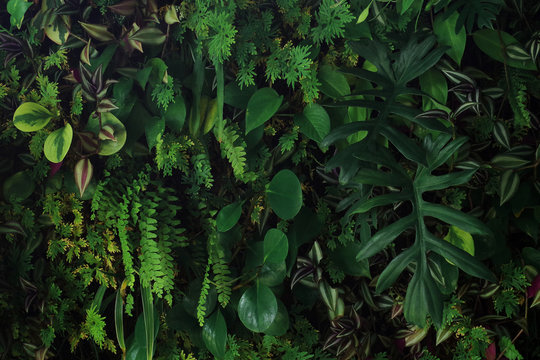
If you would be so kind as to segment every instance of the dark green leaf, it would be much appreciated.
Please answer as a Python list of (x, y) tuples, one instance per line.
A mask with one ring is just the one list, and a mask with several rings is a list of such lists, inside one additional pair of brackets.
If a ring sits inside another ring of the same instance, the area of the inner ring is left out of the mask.
[(518, 174), (512, 170), (507, 170), (501, 175), (500, 182), (499, 190), (500, 196), (500, 207), (506, 202), (511, 199), (513, 195), (517, 192), (520, 183), (520, 179)]
[(276, 298), (273, 292), (266, 286), (257, 283), (256, 285), (247, 289), (242, 296), (238, 304), (238, 315), (243, 324), (250, 330), (256, 332), (262, 332), (270, 328), (277, 315), (278, 307)]
[(490, 229), (486, 225), (476, 218), (472, 216), (446, 206), (424, 202), (422, 205), (422, 212), (423, 216), (430, 216), (436, 218), (449, 224), (454, 225), (472, 234), (476, 234), (488, 236), (492, 234)]
[(275, 213), (282, 219), (286, 220), (291, 219), (297, 214), (302, 206), (302, 192), (300, 182), (294, 173), (289, 170), (282, 170), (277, 173), (269, 184), (266, 192), (270, 206)]
[(256, 91), (251, 97), (248, 103), (246, 111), (246, 121), (245, 132), (246, 134), (263, 124), (275, 114), (281, 105), (284, 97), (278, 95), (276, 91), (270, 88), (263, 88)]
[(264, 251), (264, 257), (263, 261), (270, 263), (281, 263), (286, 259), (288, 250), (288, 240), (286, 235), (281, 231), (277, 229), (271, 229), (266, 232), (263, 245)]
[(216, 218), (216, 223), (218, 231), (225, 232), (231, 229), (237, 223), (241, 216), (243, 202), (236, 202), (226, 206), (220, 210)]
[(370, 257), (381, 251), (393, 241), (399, 235), (408, 228), (412, 227), (416, 220), (415, 216), (409, 215), (385, 227), (372, 236), (370, 240), (362, 243), (361, 248), (357, 255), (357, 260), (359, 261)]
[(202, 332), (202, 337), (207, 349), (213, 354), (216, 359), (223, 359), (225, 355), (226, 350), (227, 336), (227, 328), (225, 319), (219, 310), (217, 310), (206, 320)]

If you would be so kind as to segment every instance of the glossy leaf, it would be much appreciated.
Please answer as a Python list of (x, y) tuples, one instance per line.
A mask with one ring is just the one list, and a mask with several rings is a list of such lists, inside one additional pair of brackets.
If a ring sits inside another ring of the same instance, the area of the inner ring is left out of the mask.
[(242, 323), (250, 330), (256, 332), (263, 332), (271, 326), (277, 315), (278, 307), (276, 298), (273, 292), (266, 286), (257, 283), (256, 285), (251, 287), (246, 290), (240, 299), (238, 305), (238, 315)]
[(116, 292), (114, 312), (115, 326), (116, 334), (118, 343), (121, 350), (124, 355), (126, 351), (126, 347), (124, 338), (123, 315), (123, 300), (121, 295), (121, 291), (119, 288)]
[(275, 229), (271, 229), (267, 231), (265, 236), (263, 245), (264, 253), (264, 257), (263, 261), (271, 263), (278, 263), (282, 262), (286, 259), (288, 251), (289, 246), (287, 237), (281, 230)]
[(111, 41), (115, 39), (114, 35), (108, 31), (106, 26), (104, 25), (84, 23), (79, 21), (79, 23), (84, 30), (92, 37), (97, 40), (102, 41)]
[(444, 240), (474, 256), (475, 250), (473, 237), (470, 233), (466, 232), (455, 226), (450, 226), (449, 230), (447, 234), (444, 238)]
[(293, 172), (285, 169), (278, 172), (269, 184), (266, 192), (270, 206), (275, 213), (282, 219), (285, 220), (292, 219), (300, 210), (302, 206), (302, 192), (299, 180)]
[(52, 132), (46, 139), (44, 145), (44, 153), (46, 158), (50, 161), (54, 163), (58, 163), (62, 161), (67, 154), (71, 145), (73, 136), (73, 130), (70, 124), (66, 124), (65, 126)]
[(289, 315), (287, 309), (281, 300), (278, 299), (277, 302), (278, 306), (278, 310), (275, 318), (269, 328), (264, 331), (265, 335), (276, 336), (283, 336), (289, 329)]
[(13, 122), (15, 127), (21, 131), (26, 132), (30, 132), (39, 130), (46, 126), (50, 121), (54, 117), (52, 113), (44, 107), (36, 103), (30, 102), (25, 102), (18, 107), (15, 112), (13, 116)]
[(158, 28), (152, 27), (147, 26), (137, 31), (129, 37), (129, 40), (138, 41), (144, 44), (151, 45), (161, 45), (166, 39), (166, 35), (161, 32)]
[(245, 132), (246, 134), (258, 127), (262, 125), (272, 117), (277, 111), (281, 105), (284, 97), (279, 95), (276, 91), (270, 88), (263, 88), (256, 91), (249, 100), (246, 111), (246, 119)]
[(243, 202), (235, 202), (224, 207), (220, 210), (216, 218), (216, 225), (219, 232), (225, 232), (233, 228), (236, 224), (240, 218), (242, 213), (242, 208)]
[(101, 117), (101, 126), (110, 126), (114, 131), (114, 135), (117, 141), (109, 140), (101, 140), (99, 154), (106, 156), (111, 155), (119, 151), (124, 145), (126, 143), (127, 133), (123, 123), (110, 112), (102, 113), (98, 116), (91, 115), (87, 124), (86, 130), (90, 131), (97, 135), (101, 131), (100, 127), (99, 116)]
[(357, 260), (367, 259), (381, 251), (387, 246), (398, 236), (407, 229), (413, 226), (415, 222), (415, 218), (413, 215), (409, 215), (381, 229), (367, 241), (361, 244), (361, 249), (357, 255)]
[(215, 359), (223, 359), (225, 355), (227, 340), (227, 327), (225, 319), (219, 310), (217, 310), (206, 320), (204, 326), (202, 330), (202, 337), (207, 349), (214, 355)]
[(29, 170), (18, 172), (12, 175), (3, 181), (3, 194), (4, 198), (12, 203), (20, 202), (26, 199), (31, 196), (35, 188), (35, 184)]

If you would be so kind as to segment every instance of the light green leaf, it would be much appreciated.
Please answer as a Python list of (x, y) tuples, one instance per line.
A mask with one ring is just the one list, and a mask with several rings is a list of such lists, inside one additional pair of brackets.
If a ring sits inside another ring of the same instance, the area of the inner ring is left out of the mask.
[(500, 204), (501, 206), (506, 202), (512, 198), (517, 191), (519, 187), (520, 181), (519, 175), (515, 172), (511, 170), (507, 170), (501, 175), (500, 182), (499, 190), (500, 194)]
[(263, 245), (264, 251), (264, 257), (263, 261), (271, 263), (281, 263), (286, 259), (288, 251), (288, 240), (286, 235), (281, 231), (277, 229), (271, 229), (267, 231), (265, 236)]
[(227, 339), (227, 328), (225, 319), (219, 310), (216, 310), (205, 322), (202, 332), (202, 337), (205, 344), (208, 350), (214, 355), (216, 359), (223, 359), (225, 355)]
[(25, 102), (18, 107), (15, 112), (13, 118), (14, 126), (21, 131), (26, 132), (30, 132), (39, 130), (46, 126), (52, 118), (53, 114), (48, 110), (44, 107), (36, 103), (30, 102)]
[(246, 113), (246, 121), (245, 132), (246, 134), (263, 124), (275, 114), (281, 105), (284, 97), (279, 95), (276, 91), (270, 88), (263, 88), (256, 91), (251, 97), (248, 103)]
[(474, 242), (473, 238), (471, 234), (455, 226), (450, 226), (448, 233), (444, 238), (444, 240), (474, 256), (475, 251)]
[(330, 132), (330, 117), (324, 108), (317, 104), (309, 104), (304, 110), (302, 115), (297, 115), (295, 118), (295, 124), (299, 126), (300, 132), (318, 143), (320, 143), (325, 136)]
[(266, 286), (257, 283), (256, 285), (247, 289), (239, 300), (238, 307), (238, 315), (242, 323), (250, 330), (254, 332), (262, 332), (270, 328), (277, 315), (278, 309), (277, 300), (273, 292)]
[(216, 223), (218, 231), (225, 232), (229, 230), (237, 223), (241, 216), (243, 202), (235, 202), (224, 207), (220, 210), (216, 218)]
[[(448, 86), (445, 78), (441, 71), (432, 68), (423, 74), (419, 78), (421, 89), (429, 95), (433, 97), (436, 101), (442, 105), (445, 105), (447, 101), (448, 90)], [(429, 97), (423, 97), (424, 110), (429, 110), (428, 105), (434, 102)], [(439, 108), (438, 105), (434, 107)]]
[(277, 173), (269, 184), (266, 192), (270, 206), (279, 217), (284, 220), (292, 219), (299, 211), (302, 206), (302, 192), (300, 183), (297, 177), (292, 171), (285, 169)]
[(124, 338), (123, 315), (123, 301), (120, 289), (118, 289), (116, 293), (114, 313), (115, 327), (117, 338), (118, 343), (121, 350), (124, 355), (126, 351), (126, 347)]
[(460, 13), (455, 12), (444, 20), (442, 15), (440, 15), (435, 18), (433, 25), (433, 31), (437, 38), (439, 44), (441, 45), (451, 47), (446, 52), (459, 66), (465, 49), (467, 35), (464, 27), (463, 26), (457, 34), (455, 31), (456, 23)]
[(10, 22), (12, 26), (16, 26), (20, 30), (25, 13), (32, 4), (32, 2), (28, 2), (25, 0), (9, 0), (7, 4), (7, 11), (10, 15)]
[(64, 127), (60, 128), (49, 134), (45, 141), (44, 146), (44, 153), (46, 158), (50, 161), (54, 163), (58, 163), (62, 161), (68, 152), (72, 142), (73, 134), (73, 130), (70, 124), (66, 124)]
[(508, 57), (505, 52), (508, 45), (519, 44), (519, 41), (509, 34), (503, 31), (490, 29), (477, 30), (473, 35), (473, 39), (477, 46), (486, 54), (490, 57), (500, 62), (506, 62), (506, 64), (512, 67), (529, 70), (537, 70), (536, 65), (530, 60), (516, 60)]
[(371, 2), (360, 14), (357, 20), (356, 24), (359, 24), (365, 21), (367, 18), (369, 14), (369, 10), (371, 5)]

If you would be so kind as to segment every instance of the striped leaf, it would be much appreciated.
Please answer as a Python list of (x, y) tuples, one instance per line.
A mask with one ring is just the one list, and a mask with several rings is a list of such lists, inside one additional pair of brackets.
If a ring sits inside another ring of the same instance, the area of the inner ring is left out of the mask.
[(48, 160), (54, 163), (58, 163), (62, 161), (66, 155), (71, 145), (73, 136), (73, 130), (70, 124), (66, 124), (65, 126), (61, 128), (56, 130), (49, 135), (45, 141), (44, 146), (44, 154)]
[(499, 189), (500, 191), (500, 205), (502, 205), (506, 202), (511, 199), (511, 197), (515, 194), (518, 189), (520, 181), (519, 175), (515, 172), (511, 170), (507, 170), (501, 176)]
[(89, 184), (93, 174), (93, 166), (88, 158), (84, 158), (79, 160), (75, 166), (74, 171), (75, 182), (79, 190), (81, 198)]
[(14, 126), (21, 131), (26, 132), (30, 132), (39, 130), (46, 126), (52, 118), (53, 114), (48, 110), (44, 107), (36, 103), (31, 102), (27, 102), (20, 105), (16, 110), (13, 117)]

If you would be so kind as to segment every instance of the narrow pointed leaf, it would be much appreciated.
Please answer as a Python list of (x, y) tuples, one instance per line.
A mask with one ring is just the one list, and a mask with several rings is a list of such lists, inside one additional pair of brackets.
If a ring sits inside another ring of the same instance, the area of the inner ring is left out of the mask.
[(115, 39), (114, 35), (108, 31), (106, 26), (104, 25), (91, 24), (82, 22), (79, 21), (79, 23), (86, 32), (92, 37), (97, 40), (102, 41), (111, 41)]
[(454, 225), (472, 234), (488, 236), (492, 235), (491, 230), (486, 225), (476, 218), (472, 216), (446, 206), (426, 202), (422, 204), (422, 211), (424, 216), (429, 216), (434, 217), (449, 224)]
[(500, 196), (500, 205), (502, 205), (506, 202), (512, 198), (517, 191), (520, 183), (520, 179), (518, 174), (512, 170), (507, 170), (501, 175), (500, 182), (499, 190)]
[(381, 251), (405, 230), (413, 226), (416, 220), (413, 215), (409, 215), (385, 227), (379, 231), (368, 241), (362, 242), (360, 251), (357, 256), (358, 261), (371, 257)]
[(79, 160), (75, 166), (74, 171), (75, 182), (79, 190), (80, 196), (82, 197), (86, 189), (90, 183), (91, 179), (93, 175), (93, 166), (88, 158), (84, 158)]

